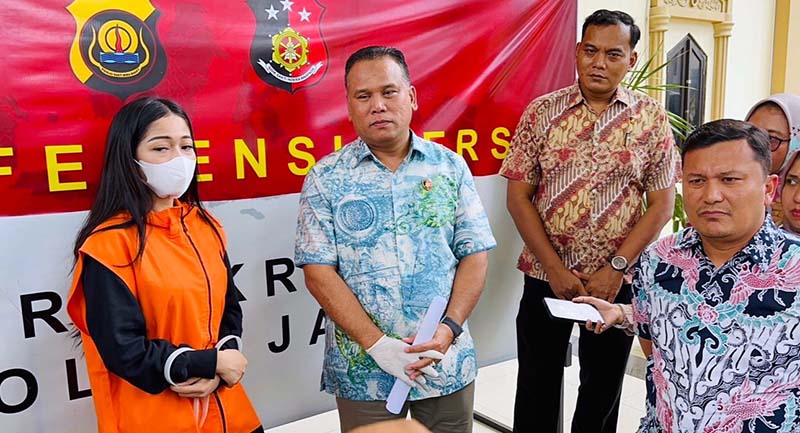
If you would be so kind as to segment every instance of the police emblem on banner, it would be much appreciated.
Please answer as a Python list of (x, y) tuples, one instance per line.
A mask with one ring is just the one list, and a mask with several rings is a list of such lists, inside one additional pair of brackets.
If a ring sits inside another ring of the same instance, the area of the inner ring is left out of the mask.
[(152, 88), (160, 82), (166, 70), (166, 56), (163, 48), (159, 42), (156, 31), (156, 23), (159, 13), (148, 0), (129, 0), (124, 2), (104, 0), (76, 0), (66, 8), (73, 16), (77, 25), (76, 35), (70, 50), (70, 64), (74, 74), (81, 82), (98, 91), (114, 94), (123, 100), (132, 94), (141, 92)]
[(258, 76), (266, 83), (293, 93), (299, 89), (318, 83), (327, 70), (328, 58), (327, 49), (320, 28), (321, 18), (326, 9), (315, 0), (246, 0), (255, 15), (257, 24), (256, 30), (250, 53), (251, 62)]

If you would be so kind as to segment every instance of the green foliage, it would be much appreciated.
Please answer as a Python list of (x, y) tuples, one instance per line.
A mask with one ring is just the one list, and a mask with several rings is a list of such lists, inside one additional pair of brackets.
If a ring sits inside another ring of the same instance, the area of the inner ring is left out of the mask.
[[(679, 85), (662, 83), (657, 85), (650, 85), (649, 80), (659, 72), (666, 69), (670, 62), (668, 61), (658, 66), (651, 69), (651, 66), (655, 60), (654, 55), (647, 59), (643, 65), (632, 70), (622, 84), (629, 89), (635, 91), (646, 94), (650, 91), (665, 92), (668, 90), (689, 88), (690, 87)], [(684, 139), (695, 127), (689, 121), (678, 115), (667, 111), (668, 118), (674, 135), (679, 138)]]
[(672, 219), (672, 229), (673, 233), (677, 232), (686, 226), (687, 222), (684, 205), (684, 201), (682, 196), (676, 186), (676, 191), (674, 209)]

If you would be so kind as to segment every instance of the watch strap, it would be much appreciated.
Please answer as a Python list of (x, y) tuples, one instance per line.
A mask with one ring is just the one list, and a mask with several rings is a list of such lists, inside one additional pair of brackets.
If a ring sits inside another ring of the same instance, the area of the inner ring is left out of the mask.
[(454, 337), (453, 338), (453, 342), (455, 342), (463, 332), (463, 328), (455, 321), (446, 315), (441, 321), (441, 323), (450, 328), (453, 333)]

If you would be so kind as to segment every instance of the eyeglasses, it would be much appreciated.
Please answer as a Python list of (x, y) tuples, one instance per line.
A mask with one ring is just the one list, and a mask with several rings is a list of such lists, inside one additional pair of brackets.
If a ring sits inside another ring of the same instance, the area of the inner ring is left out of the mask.
[(792, 139), (782, 139), (777, 137), (771, 136), (769, 136), (770, 146), (769, 146), (771, 151), (773, 152), (777, 151), (784, 142), (788, 142)]

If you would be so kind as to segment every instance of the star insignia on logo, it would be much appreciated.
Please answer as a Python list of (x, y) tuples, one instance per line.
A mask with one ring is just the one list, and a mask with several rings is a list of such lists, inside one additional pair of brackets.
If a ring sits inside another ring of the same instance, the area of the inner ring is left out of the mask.
[[(246, 0), (247, 4), (255, 16), (256, 28), (250, 50), (250, 60), (255, 72), (261, 80), (273, 87), (292, 93), (319, 83), (326, 73), (328, 62), (328, 53), (324, 38), (321, 20), (326, 9), (320, 2), (326, 0)], [(101, 1), (99, 0), (80, 0), (84, 1)]]
[(269, 9), (265, 9), (265, 11), (268, 15), (268, 19), (273, 19), (277, 20), (278, 18), (277, 16), (279, 12), (279, 10), (275, 9), (273, 5), (271, 3)]

